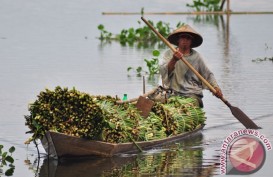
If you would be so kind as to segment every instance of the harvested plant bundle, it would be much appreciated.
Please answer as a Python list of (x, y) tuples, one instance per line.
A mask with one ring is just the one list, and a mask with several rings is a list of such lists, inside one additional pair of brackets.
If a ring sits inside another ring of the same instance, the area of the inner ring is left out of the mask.
[(154, 106), (152, 110), (158, 116), (163, 118), (162, 123), (165, 128), (166, 128), (166, 132), (167, 136), (172, 135), (174, 135), (188, 131), (194, 130), (197, 127), (205, 123), (205, 114), (201, 108), (195, 106), (195, 100), (192, 98), (185, 98), (177, 96), (173, 96), (168, 99), (168, 103), (164, 104), (157, 102)]
[(115, 105), (111, 103), (105, 101), (100, 104), (100, 107), (103, 113), (103, 117), (105, 122), (105, 126), (102, 130), (102, 140), (108, 142), (128, 142), (132, 140), (130, 139), (136, 139), (137, 141), (138, 135), (138, 121), (141, 117), (137, 110), (131, 106), (127, 105), (124, 107), (120, 105)]
[(81, 137), (93, 140), (99, 140), (114, 143), (120, 143), (136, 141), (146, 141), (164, 138), (168, 136), (177, 134), (193, 130), (204, 123), (205, 119), (204, 113), (201, 108), (194, 106), (194, 99), (190, 98), (184, 98), (175, 96), (168, 99), (168, 103), (164, 104), (158, 102), (153, 106), (152, 110), (147, 118), (142, 117), (134, 104), (116, 104), (116, 99), (110, 96), (95, 96), (80, 92), (75, 89), (62, 88), (58, 86), (53, 90), (46, 89), (39, 94), (37, 100), (29, 106), (30, 115), (25, 115), (26, 123), (33, 135), (30, 140), (42, 138), (45, 132), (49, 130), (58, 132), (73, 136)]
[(162, 120), (154, 114), (152, 112), (147, 119), (142, 117), (139, 112), (134, 105), (130, 104), (122, 105), (115, 105), (111, 103), (105, 101), (100, 104), (100, 108), (102, 109), (104, 120), (106, 124), (102, 132), (102, 140), (107, 142), (118, 143), (128, 142), (135, 141), (145, 141), (162, 138), (166, 137), (165, 129), (162, 125)]
[(33, 134), (32, 138), (34, 139), (41, 138), (46, 130), (52, 130), (69, 135), (93, 139), (97, 139), (101, 132), (101, 130), (104, 126), (102, 115), (102, 111), (97, 103), (101, 100), (115, 101), (115, 99), (109, 96), (90, 96), (89, 94), (80, 92), (75, 89), (69, 90), (66, 88), (62, 88), (58, 86), (54, 91), (47, 89), (39, 94), (37, 99), (34, 103), (29, 106), (30, 115), (25, 116), (26, 124), (30, 129)]

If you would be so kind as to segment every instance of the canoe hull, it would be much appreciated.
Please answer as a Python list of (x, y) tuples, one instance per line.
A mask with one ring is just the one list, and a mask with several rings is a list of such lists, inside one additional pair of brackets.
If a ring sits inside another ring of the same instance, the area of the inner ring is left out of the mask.
[[(87, 156), (98, 156), (111, 157), (118, 154), (125, 153), (136, 153), (140, 151), (135, 144), (130, 142), (131, 143), (121, 143), (117, 144), (91, 140), (86, 139), (77, 137), (70, 136), (60, 133), (48, 131), (42, 139), (41, 141), (44, 148), (48, 154), (50, 156), (54, 158), (78, 157)], [(189, 138), (196, 135), (200, 133), (204, 126), (201, 126), (193, 131), (184, 133), (159, 140), (147, 141), (136, 142), (136, 144), (144, 150), (148, 150), (162, 145)]]

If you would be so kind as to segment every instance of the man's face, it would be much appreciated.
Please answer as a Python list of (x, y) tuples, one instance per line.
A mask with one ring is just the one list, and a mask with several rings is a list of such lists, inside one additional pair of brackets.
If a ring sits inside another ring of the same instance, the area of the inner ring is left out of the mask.
[(192, 41), (192, 37), (189, 35), (180, 35), (179, 39), (178, 40), (178, 44), (179, 48), (186, 49), (192, 48), (191, 47)]

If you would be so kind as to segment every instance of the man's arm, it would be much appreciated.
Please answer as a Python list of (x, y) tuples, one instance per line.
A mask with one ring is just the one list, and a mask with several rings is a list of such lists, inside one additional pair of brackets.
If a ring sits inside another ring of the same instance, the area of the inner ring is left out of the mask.
[(172, 59), (169, 61), (168, 66), (168, 75), (170, 75), (175, 68), (175, 66), (176, 62), (180, 60), (181, 57), (182, 59), (182, 54), (180, 52), (176, 51), (173, 55)]

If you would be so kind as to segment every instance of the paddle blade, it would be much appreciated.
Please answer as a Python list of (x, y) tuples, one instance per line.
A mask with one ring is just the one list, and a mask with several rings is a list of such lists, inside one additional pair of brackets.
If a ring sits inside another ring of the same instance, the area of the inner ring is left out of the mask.
[(141, 95), (138, 99), (138, 100), (136, 104), (136, 108), (140, 111), (140, 115), (144, 117), (144, 118), (148, 117), (149, 114), (154, 104), (154, 102), (153, 101), (146, 98), (142, 96)]
[(247, 115), (238, 108), (236, 107), (230, 106), (230, 109), (232, 113), (234, 116), (235, 117), (248, 129), (259, 129), (262, 127), (257, 126)]

